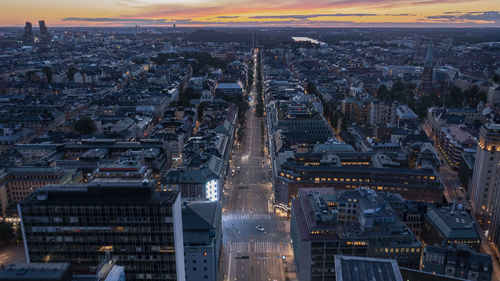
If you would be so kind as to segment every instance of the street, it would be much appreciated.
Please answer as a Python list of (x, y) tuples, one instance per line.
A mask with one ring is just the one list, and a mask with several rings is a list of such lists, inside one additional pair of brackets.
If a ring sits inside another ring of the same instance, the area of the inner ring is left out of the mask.
[[(244, 130), (244, 137), (240, 143), (235, 143), (233, 150), (223, 198), (223, 248), (221, 258), (219, 280), (240, 280), (271, 281), (278, 280), (283, 281), (294, 274), (293, 256), (290, 243), (289, 226), (289, 221), (285, 214), (274, 213), (272, 203), (272, 191), (270, 167), (267, 153), (263, 142), (262, 129), (264, 118), (257, 117), (255, 110), (257, 94), (254, 82), (251, 93), (250, 109), (247, 113), (245, 125), (238, 130)], [(258, 231), (257, 226), (264, 227)]]

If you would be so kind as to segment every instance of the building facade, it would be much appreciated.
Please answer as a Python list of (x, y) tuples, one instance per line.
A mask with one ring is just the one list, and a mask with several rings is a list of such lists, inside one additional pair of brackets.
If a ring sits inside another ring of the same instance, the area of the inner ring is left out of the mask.
[(424, 217), (424, 221), (422, 234), (422, 238), (427, 245), (434, 245), (447, 246), (459, 244), (465, 244), (479, 252), (481, 244), (481, 239), (478, 226), (474, 220), (465, 210), (460, 204), (459, 206), (436, 208), (438, 207), (430, 207)]
[(498, 245), (500, 241), (499, 229), (500, 225), (500, 167), (498, 164), (500, 160), (500, 124), (485, 124), (480, 130), (480, 135), (475, 158), (473, 175), (469, 187), (468, 194), (471, 199), (474, 214), (487, 235), (488, 239)]
[(26, 254), (27, 262), (69, 262), (75, 268), (94, 266), (111, 255), (118, 265), (125, 266), (126, 280), (185, 280), (184, 255), (180, 199), (179, 192), (156, 192), (153, 184), (115, 183), (93, 183), (86, 185), (50, 185), (36, 191), (18, 205), (18, 209)]
[(480, 254), (463, 245), (458, 245), (458, 247), (450, 247), (428, 246), (424, 249), (422, 264), (422, 270), (427, 272), (460, 278), (468, 280), (479, 281), (490, 281), (491, 279), (493, 270), (491, 257), (486, 254)]
[(290, 229), (298, 279), (302, 281), (325, 280), (335, 280), (335, 255), (367, 256), (371, 257), (396, 259), (401, 266), (413, 268), (418, 268), (421, 254), (421, 245), (415, 236), (399, 219), (396, 214), (386, 202), (372, 190), (364, 188), (337, 192), (333, 188), (328, 189), (303, 189), (299, 191), (298, 197), (292, 200), (292, 209)]
[(185, 262), (186, 270), (186, 281), (204, 281), (202, 280), (214, 281), (218, 281), (219, 264), (219, 260), (222, 243), (222, 229), (221, 206), (219, 202), (205, 201), (191, 201), (182, 205), (182, 212)]

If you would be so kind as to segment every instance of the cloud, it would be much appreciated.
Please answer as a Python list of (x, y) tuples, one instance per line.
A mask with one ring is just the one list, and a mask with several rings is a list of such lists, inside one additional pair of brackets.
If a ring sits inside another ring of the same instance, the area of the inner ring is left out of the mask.
[(254, 16), (248, 18), (255, 19), (306, 19), (318, 17), (358, 17), (371, 16), (375, 16), (378, 14), (347, 14), (338, 13), (334, 14), (316, 14), (296, 15), (281, 15), (271, 16), (273, 15), (267, 16)]
[(215, 18), (224, 19), (230, 19), (239, 18), (239, 16), (219, 16)]
[(429, 20), (437, 20), (455, 22), (472, 22), (476, 21), (494, 23), (500, 23), (500, 11), (484, 11), (482, 12), (462, 12), (464, 13), (456, 12), (446, 12), (441, 15), (431, 16), (425, 17)]
[(135, 23), (147, 23), (156, 24), (165, 23), (168, 21), (165, 19), (149, 19), (127, 18), (92, 18), (72, 17), (66, 17), (68, 18), (63, 18), (62, 21), (66, 21), (89, 22), (119, 22), (128, 23), (126, 22)]
[(402, 13), (404, 14), (384, 14), (384, 16), (394, 16), (398, 17), (411, 16), (417, 16), (414, 14)]

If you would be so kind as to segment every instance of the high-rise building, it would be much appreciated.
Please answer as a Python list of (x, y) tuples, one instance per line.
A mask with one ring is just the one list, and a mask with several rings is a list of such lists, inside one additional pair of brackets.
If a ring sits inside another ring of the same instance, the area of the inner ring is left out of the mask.
[(500, 156), (500, 124), (486, 124), (480, 128), (479, 140), (477, 148), (473, 174), (469, 189), (469, 195), (472, 201), (474, 213), (481, 226), (486, 232), (488, 239), (499, 245), (500, 239), (500, 189), (500, 170), (499, 166)]
[(422, 90), (424, 94), (429, 94), (429, 92), (432, 86), (433, 70), (433, 45), (432, 40), (427, 51), (426, 58), (424, 66), (422, 82)]
[(41, 38), (42, 41), (49, 41), (51, 36), (50, 37), (50, 33), (49, 33), (44, 20), (40, 20), (39, 22), (39, 26)]
[(257, 38), (256, 33), (252, 33), (252, 45), (253, 49), (257, 48), (257, 43), (258, 45), (257, 41)]
[(30, 22), (26, 22), (25, 25), (23, 39), (24, 42), (29, 43), (33, 41), (32, 23)]
[(132, 183), (93, 183), (86, 185), (50, 185), (36, 191), (18, 205), (18, 209), (27, 262), (68, 262), (72, 264), (73, 270), (84, 269), (97, 264), (108, 258), (116, 259), (116, 264), (125, 267), (126, 280), (185, 280), (184, 254), (180, 194), (176, 191), (155, 191), (155, 184), (146, 182), (142, 184)]

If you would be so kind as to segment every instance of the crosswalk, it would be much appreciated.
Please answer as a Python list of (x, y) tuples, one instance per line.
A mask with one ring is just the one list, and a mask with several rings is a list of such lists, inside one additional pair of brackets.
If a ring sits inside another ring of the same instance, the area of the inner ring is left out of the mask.
[(240, 254), (241, 253), (250, 253), (250, 243), (248, 242), (232, 242), (231, 245), (231, 249), (233, 252), (234, 253)]
[(271, 220), (271, 216), (268, 214), (263, 214), (243, 213), (232, 213), (230, 214), (225, 214), (222, 216), (224, 220)]
[(256, 253), (259, 254), (275, 254), (280, 253), (280, 242), (231, 242), (231, 250), (233, 253), (240, 254)]

